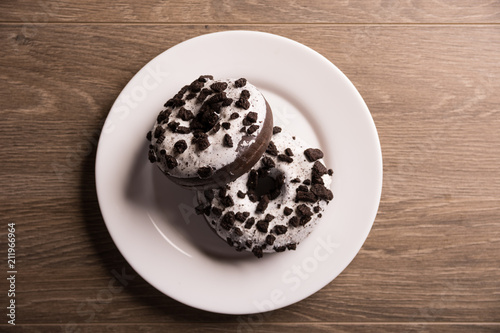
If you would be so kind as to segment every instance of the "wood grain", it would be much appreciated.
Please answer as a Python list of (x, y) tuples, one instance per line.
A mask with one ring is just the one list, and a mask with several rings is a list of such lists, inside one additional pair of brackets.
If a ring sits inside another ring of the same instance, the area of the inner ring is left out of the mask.
[(247, 325), (238, 323), (230, 324), (199, 324), (195, 326), (188, 324), (122, 324), (118, 325), (114, 324), (89, 324), (74, 326), (45, 325), (41, 326), (21, 325), (14, 329), (0, 326), (0, 328), (5, 328), (5, 332), (27, 332), (31, 333), (76, 332), (83, 333), (106, 332), (128, 333), (145, 332), (182, 332), (188, 330), (193, 333), (200, 333), (213, 332), (217, 333), (250, 332), (257, 333), (280, 332), (309, 333), (312, 328), (314, 332), (363, 333), (369, 332), (392, 333), (426, 333), (430, 332), (449, 333), (497, 333), (500, 328), (498, 324), (493, 323), (482, 325), (466, 324), (455, 324), (433, 325), (418, 323), (411, 323), (406, 325), (398, 324), (382, 324), (376, 323), (366, 324), (344, 323), (318, 323), (313, 326), (287, 323), (271, 324), (259, 322), (257, 318), (255, 323), (251, 325)]
[[(0, 97), (1, 105), (0, 130), (0, 215), (4, 223), (15, 221), (18, 226), (18, 317), (21, 331), (37, 332), (74, 331), (82, 332), (109, 331), (125, 332), (158, 331), (230, 332), (247, 329), (247, 322), (255, 332), (281, 331), (398, 332), (498, 332), (500, 328), (500, 129), (500, 26), (422, 26), (418, 25), (384, 26), (316, 24), (216, 25), (61, 24), (37, 25), (30, 35), (23, 32), (24, 24), (0, 24)], [(279, 34), (309, 45), (335, 63), (354, 83), (368, 104), (378, 129), (384, 158), (384, 189), (379, 213), (369, 238), (351, 265), (333, 282), (306, 300), (261, 316), (226, 316), (189, 308), (161, 294), (137, 275), (118, 252), (105, 228), (96, 199), (94, 179), (95, 148), (103, 120), (116, 97), (127, 82), (146, 62), (169, 47), (194, 36), (229, 29), (251, 29)], [(113, 270), (132, 275), (124, 288), (107, 298), (110, 281), (115, 284)], [(89, 15), (84, 7), (74, 15)], [(498, 6), (496, 2), (484, 2), (488, 8)], [(0, 242), (0, 253), (5, 253), (6, 245)], [(6, 282), (1, 280), (0, 290), (6, 290)], [(5, 239), (5, 230), (0, 229), (0, 239)], [(70, 19), (91, 20), (83, 16)], [(310, 15), (322, 21), (322, 15)]]
[(27, 24), (53, 22), (115, 22), (138, 23), (163, 23), (167, 24), (190, 23), (212, 24), (229, 23), (244, 24), (275, 23), (360, 23), (366, 24), (384, 23), (500, 23), (500, 2), (493, 0), (479, 0), (471, 1), (463, 0), (451, 1), (447, 0), (397, 1), (370, 1), (354, 0), (332, 1), (322, 0), (313, 2), (305, 0), (259, 1), (248, 0), (242, 1), (195, 0), (187, 2), (180, 0), (167, 1), (155, 0), (136, 1), (121, 0), (111, 3), (95, 1), (84, 2), (72, 0), (62, 2), (46, 1), (35, 2), (6, 0), (0, 3), (0, 22), (22, 22)]

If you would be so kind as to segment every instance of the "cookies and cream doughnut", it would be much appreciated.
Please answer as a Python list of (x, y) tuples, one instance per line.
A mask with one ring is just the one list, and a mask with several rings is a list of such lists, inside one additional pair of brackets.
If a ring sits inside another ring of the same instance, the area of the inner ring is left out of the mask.
[(207, 221), (220, 237), (237, 250), (251, 251), (258, 257), (262, 257), (263, 253), (280, 252), (287, 249), (292, 250), (312, 231), (326, 206), (334, 197), (330, 189), (333, 171), (326, 168), (322, 161), (323, 153), (318, 149), (309, 148), (304, 142), (275, 126), (273, 135), (265, 153), (260, 160), (251, 170), (234, 181), (220, 188), (197, 192), (200, 204), (197, 208), (197, 212), (205, 215)]
[(256, 87), (247, 82), (245, 78), (216, 80), (211, 76), (205, 75), (185, 86), (172, 98), (167, 101), (158, 116), (152, 130), (146, 136), (151, 141), (148, 156), (149, 160), (154, 163), (174, 182), (187, 188), (208, 188), (219, 187), (237, 178), (248, 171), (260, 159), (268, 144), (272, 134), (273, 121), (271, 109), (264, 97)]

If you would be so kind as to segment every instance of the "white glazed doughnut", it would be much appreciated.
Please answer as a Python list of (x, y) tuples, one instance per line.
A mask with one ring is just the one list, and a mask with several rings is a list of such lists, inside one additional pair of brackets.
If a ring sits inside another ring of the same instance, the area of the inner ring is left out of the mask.
[(310, 233), (317, 223), (329, 201), (334, 198), (330, 188), (333, 171), (326, 168), (322, 162), (323, 153), (318, 149), (308, 148), (306, 144), (297, 138), (275, 126), (274, 134), (265, 153), (251, 171), (223, 187), (216, 189), (197, 192), (200, 204), (197, 208), (198, 214), (204, 214), (208, 223), (223, 240), (240, 251), (244, 250), (251, 251), (259, 258), (263, 253), (280, 252), (286, 249), (292, 250)]
[(172, 98), (165, 103), (165, 109), (160, 112), (152, 129), (146, 137), (151, 141), (148, 155), (150, 162), (155, 163), (175, 183), (190, 188), (208, 188), (219, 187), (235, 179), (249, 170), (264, 153), (272, 134), (272, 112), (264, 97), (257, 89), (243, 78), (237, 79), (214, 80), (212, 76), (200, 76), (200, 78), (185, 86)]

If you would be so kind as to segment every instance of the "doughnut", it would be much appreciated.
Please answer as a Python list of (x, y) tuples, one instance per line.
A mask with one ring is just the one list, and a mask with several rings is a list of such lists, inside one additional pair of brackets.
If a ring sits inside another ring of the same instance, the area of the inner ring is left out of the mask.
[(250, 171), (227, 185), (214, 189), (198, 191), (197, 196), (199, 204), (196, 208), (197, 214), (204, 214), (209, 225), (219, 236), (238, 251), (250, 251), (259, 258), (265, 253), (279, 252), (295, 249), (298, 244), (309, 235), (322, 216), (322, 212), (333, 198), (333, 194), (330, 188), (333, 171), (324, 167), (322, 150), (307, 147), (304, 142), (277, 127), (273, 127), (273, 135), (265, 153)]
[(150, 142), (148, 154), (149, 161), (156, 164), (167, 177), (177, 184), (187, 188), (198, 189), (216, 188), (236, 179), (248, 171), (260, 159), (267, 147), (272, 135), (273, 121), (271, 108), (259, 90), (244, 78), (216, 80), (211, 75), (204, 75), (184, 87), (173, 97), (164, 104), (164, 109), (159, 113), (152, 129), (146, 136)]

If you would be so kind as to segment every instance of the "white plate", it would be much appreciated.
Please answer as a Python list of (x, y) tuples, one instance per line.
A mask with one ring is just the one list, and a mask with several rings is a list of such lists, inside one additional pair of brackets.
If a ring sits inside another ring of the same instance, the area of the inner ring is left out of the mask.
[[(272, 310), (292, 304), (311, 295), (332, 281), (354, 258), (368, 235), (377, 212), (382, 187), (382, 161), (380, 144), (374, 123), (367, 107), (356, 89), (343, 73), (324, 57), (306, 46), (286, 38), (261, 32), (232, 31), (209, 34), (188, 40), (160, 54), (137, 73), (122, 91), (109, 113), (101, 134), (96, 159), (96, 185), (101, 211), (112, 238), (125, 258), (144, 279), (167, 295), (190, 306), (214, 312), (230, 314), (248, 314)], [(194, 214), (195, 194), (171, 183), (147, 159), (147, 142), (145, 138), (164, 102), (176, 93), (183, 85), (192, 81), (202, 74), (212, 74), (217, 78), (244, 77), (260, 89), (268, 100), (274, 112), (275, 124), (283, 127), (323, 150), (327, 166), (334, 169), (333, 199), (314, 232), (293, 251), (267, 255), (260, 260), (248, 253), (237, 253), (214, 234), (201, 217)]]

